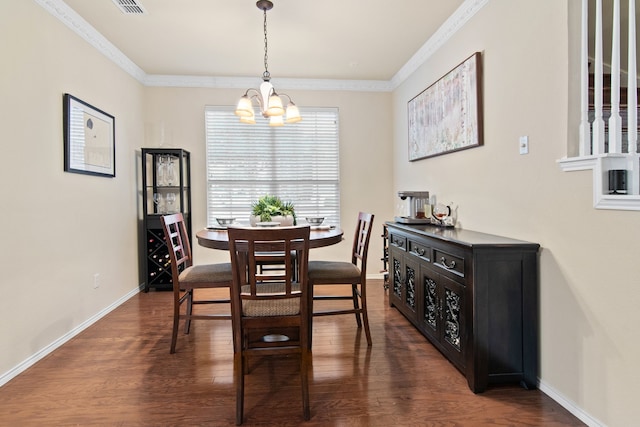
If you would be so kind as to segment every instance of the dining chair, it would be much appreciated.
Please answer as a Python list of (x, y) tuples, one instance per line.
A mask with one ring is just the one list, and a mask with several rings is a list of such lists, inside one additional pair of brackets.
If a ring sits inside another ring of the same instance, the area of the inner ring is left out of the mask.
[[(372, 346), (372, 342), (368, 320), (366, 294), (366, 272), (368, 248), (374, 218), (373, 214), (359, 212), (353, 244), (351, 262), (341, 261), (327, 261), (317, 260), (309, 261), (308, 269), (310, 292), (310, 307), (313, 317), (333, 315), (355, 314), (356, 322), (359, 329), (363, 324), (368, 346)], [(351, 300), (354, 308), (337, 308), (317, 310), (315, 302), (325, 300)], [(314, 295), (315, 288), (322, 285), (345, 285), (349, 287), (349, 294), (344, 290), (344, 286), (337, 287), (336, 294)]]
[[(179, 322), (181, 318), (185, 320), (184, 334), (189, 334), (191, 319), (203, 319), (212, 320), (223, 319), (230, 320), (231, 314), (193, 314), (193, 305), (230, 303), (230, 298), (206, 299), (195, 299), (195, 289), (220, 288), (230, 288), (232, 281), (232, 271), (230, 263), (221, 263), (197, 265), (193, 265), (192, 253), (188, 234), (182, 213), (161, 216), (162, 224), (171, 262), (173, 293), (173, 327), (170, 354), (175, 353)], [(182, 314), (181, 305), (186, 302), (185, 312)]]
[[(305, 420), (310, 419), (308, 375), (311, 359), (308, 324), (311, 313), (308, 306), (308, 282), (307, 271), (310, 227), (305, 226), (267, 229), (229, 227), (228, 232), (233, 278), (231, 293), (232, 322), (234, 354), (234, 380), (236, 388), (236, 425), (243, 423), (245, 375), (249, 373), (249, 358), (254, 357), (292, 354), (299, 357), (302, 395), (303, 416)], [(266, 251), (287, 254), (294, 250), (297, 254), (297, 263), (289, 256), (283, 257), (284, 269), (262, 271), (259, 267), (259, 254)], [(294, 267), (299, 270), (294, 274)]]

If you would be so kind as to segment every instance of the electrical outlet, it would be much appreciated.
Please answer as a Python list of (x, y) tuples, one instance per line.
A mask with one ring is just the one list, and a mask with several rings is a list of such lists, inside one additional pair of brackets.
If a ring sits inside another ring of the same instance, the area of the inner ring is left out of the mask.
[(528, 154), (529, 150), (528, 142), (528, 136), (520, 136), (519, 141), (519, 152), (521, 155), (524, 154)]
[(95, 273), (94, 276), (94, 280), (93, 285), (94, 289), (95, 289), (99, 288), (101, 283), (100, 279), (100, 275), (99, 273)]

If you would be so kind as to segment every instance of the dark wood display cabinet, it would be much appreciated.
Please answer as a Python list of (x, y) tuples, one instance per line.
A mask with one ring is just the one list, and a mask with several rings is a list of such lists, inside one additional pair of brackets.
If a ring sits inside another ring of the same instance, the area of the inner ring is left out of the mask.
[(144, 242), (141, 256), (144, 270), (144, 291), (146, 292), (151, 288), (162, 290), (172, 289), (172, 276), (168, 250), (165, 241), (160, 216), (167, 214), (182, 212), (184, 216), (189, 236), (191, 236), (191, 199), (190, 176), (190, 153), (184, 149), (174, 148), (142, 148), (142, 189), (143, 211), (143, 236)]
[(486, 390), (489, 384), (519, 382), (526, 388), (536, 388), (538, 371), (538, 244), (473, 231), (427, 225), (411, 225), (387, 222), (390, 277), (389, 304), (397, 308), (410, 322), (464, 374), (471, 390), (476, 393)]

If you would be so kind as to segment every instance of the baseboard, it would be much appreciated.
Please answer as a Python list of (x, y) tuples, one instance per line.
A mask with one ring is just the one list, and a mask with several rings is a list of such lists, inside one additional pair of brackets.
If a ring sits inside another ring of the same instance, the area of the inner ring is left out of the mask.
[(8, 382), (42, 359), (61, 346), (118, 307), (132, 297), (141, 291), (141, 287), (136, 287), (122, 297), (70, 331), (34, 354), (22, 362), (0, 376), (0, 387)]
[(587, 413), (574, 402), (567, 398), (552, 387), (551, 387), (543, 381), (539, 380), (539, 389), (548, 396), (559, 404), (584, 423), (590, 427), (603, 427), (606, 425)]

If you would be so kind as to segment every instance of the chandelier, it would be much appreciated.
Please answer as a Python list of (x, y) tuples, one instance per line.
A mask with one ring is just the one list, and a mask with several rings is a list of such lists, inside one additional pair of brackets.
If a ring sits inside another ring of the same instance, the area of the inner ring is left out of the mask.
[[(278, 94), (270, 82), (270, 75), (268, 68), (267, 17), (267, 10), (273, 9), (273, 3), (268, 0), (258, 0), (255, 5), (263, 11), (264, 19), (264, 66), (265, 70), (262, 75), (263, 81), (259, 89), (249, 88), (239, 100), (235, 113), (240, 117), (240, 121), (246, 123), (255, 124), (254, 108), (253, 101), (256, 101), (264, 118), (269, 118), (269, 126), (281, 126), (285, 123), (295, 123), (301, 121), (300, 112), (289, 96), (285, 94)], [(287, 103), (283, 104), (283, 97), (286, 97)], [(283, 121), (283, 117), (286, 111), (286, 117)]]

